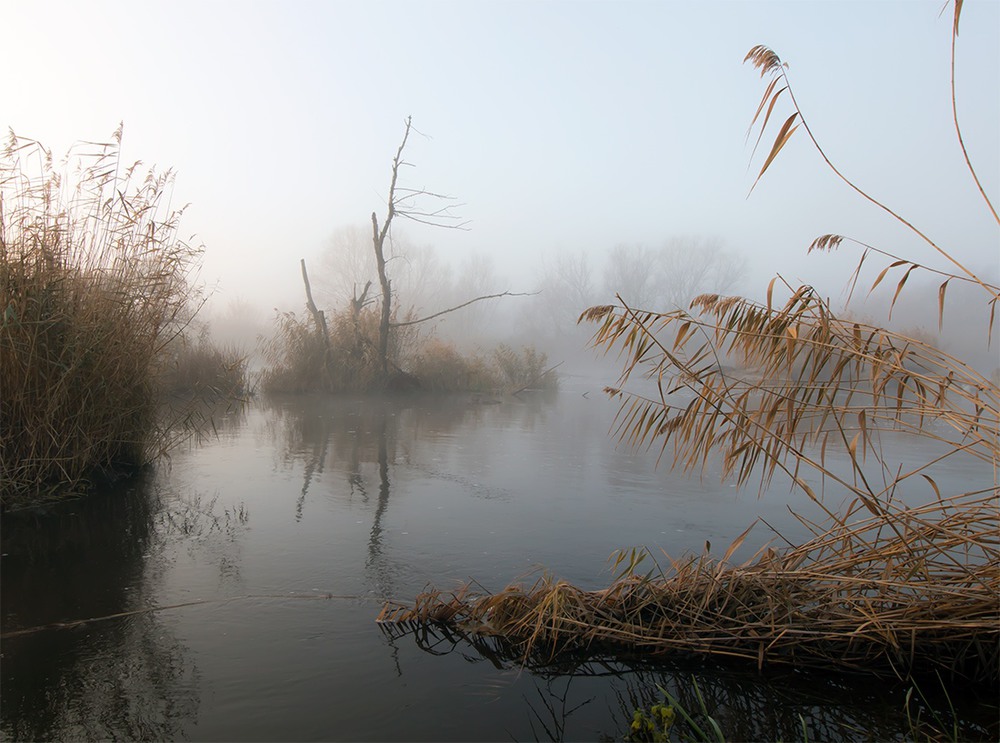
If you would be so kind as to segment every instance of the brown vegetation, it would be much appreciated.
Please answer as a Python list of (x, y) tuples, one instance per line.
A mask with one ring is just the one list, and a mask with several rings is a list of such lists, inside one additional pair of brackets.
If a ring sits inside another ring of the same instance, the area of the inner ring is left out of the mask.
[(240, 349), (233, 346), (220, 346), (210, 340), (207, 325), (195, 340), (187, 334), (179, 336), (168, 344), (158, 365), (159, 377), (158, 386), (164, 391), (174, 394), (231, 400), (243, 398), (253, 392), (248, 386), (249, 376), (246, 354)]
[(325, 343), (322, 329), (316, 323), (289, 312), (278, 314), (278, 331), (264, 349), (267, 366), (262, 377), (262, 388), (268, 392), (373, 392), (377, 391), (474, 392), (498, 391), (515, 394), (529, 387), (552, 389), (558, 384), (554, 370), (546, 368), (546, 355), (530, 346), (517, 351), (502, 344), (489, 353), (463, 354), (452, 344), (432, 336), (422, 337), (415, 327), (404, 321), (392, 324), (387, 344), (390, 375), (387, 383), (382, 379), (378, 341), (380, 310), (368, 306), (363, 308), (351, 307), (324, 317), (328, 335)]
[(29, 504), (54, 493), (77, 491), (91, 477), (115, 474), (149, 462), (170, 445), (178, 431), (160, 415), (161, 383), (167, 348), (175, 347), (198, 300), (190, 280), (201, 250), (177, 238), (181, 210), (168, 210), (171, 172), (141, 171), (138, 164), (125, 168), (119, 161), (120, 128), (111, 142), (79, 144), (59, 169), (41, 144), (11, 134), (0, 162), (0, 502), (3, 508)]
[[(720, 457), (726, 474), (743, 483), (758, 477), (762, 490), (780, 472), (827, 514), (822, 525), (800, 519), (814, 537), (780, 550), (765, 548), (740, 565), (729, 562), (750, 529), (733, 542), (721, 560), (705, 555), (672, 560), (641, 577), (635, 569), (649, 554), (636, 550), (618, 555), (625, 572), (603, 591), (582, 591), (563, 582), (544, 580), (527, 589), (514, 585), (495, 595), (427, 592), (412, 607), (386, 606), (379, 619), (386, 624), (445, 623), (471, 636), (499, 636), (521, 648), (525, 659), (571, 651), (687, 652), (740, 658), (754, 662), (838, 667), (901, 676), (929, 671), (995, 684), (1000, 656), (1000, 492), (995, 477), (1000, 460), (1000, 392), (995, 381), (926, 343), (874, 326), (842, 319), (809, 287), (777, 286), (791, 295), (783, 302), (775, 300), (776, 281), (770, 282), (765, 305), (739, 297), (700, 296), (687, 311), (653, 312), (620, 304), (591, 308), (580, 318), (598, 324), (595, 345), (619, 351), (626, 364), (620, 382), (607, 392), (621, 401), (619, 436), (634, 447), (658, 444), (663, 455), (688, 472)], [(929, 268), (867, 245), (852, 280), (857, 285), (865, 257), (882, 256), (889, 262), (870, 286), (873, 291), (891, 271), (899, 271), (893, 304), (913, 271), (930, 271), (942, 277), (938, 311), (944, 313), (946, 289), (953, 282), (979, 293), (992, 319), (1000, 292), (888, 208), (862, 191), (826, 161), (851, 188), (922, 237), (946, 262), (946, 269)], [(794, 101), (783, 64), (771, 50), (756, 46), (746, 58), (772, 78), (754, 120), (764, 111), (763, 128), (785, 90), (795, 110), (781, 126), (755, 184), (796, 129), (795, 120), (813, 137)], [(949, 492), (931, 476), (933, 464), (968, 456), (992, 466), (993, 479), (968, 492)], [(918, 436), (942, 450), (934, 459), (909, 469), (893, 462), (882, 435), (891, 431)], [(624, 389), (633, 373), (649, 379), (656, 391), (647, 397)], [(846, 238), (830, 235), (816, 239), (811, 249), (836, 250)], [(828, 507), (831, 493), (846, 497), (841, 508)], [(850, 469), (846, 473), (832, 461), (834, 448)], [(807, 473), (823, 481), (818, 493), (807, 481)], [(997, 214), (980, 186), (979, 191), (995, 220)], [(953, 40), (962, 6), (955, 4)], [(732, 363), (747, 371), (733, 374)]]
[(916, 508), (894, 505), (878, 515), (855, 520), (852, 513), (803, 544), (784, 550), (765, 549), (741, 565), (703, 555), (673, 560), (642, 575), (635, 570), (646, 559), (655, 563), (655, 556), (637, 549), (619, 556), (626, 570), (606, 589), (588, 592), (562, 581), (544, 578), (529, 587), (513, 585), (494, 595), (476, 594), (467, 587), (452, 593), (430, 591), (420, 595), (412, 606), (386, 605), (378, 621), (405, 630), (415, 624), (446, 623), (465, 636), (498, 637), (518, 649), (524, 662), (546, 664), (559, 654), (643, 653), (647, 654), (696, 653), (746, 660), (758, 665), (783, 664), (824, 669), (834, 667), (890, 675), (940, 671), (951, 676), (995, 683), (1000, 651), (997, 641), (1000, 547), (975, 535), (997, 518), (995, 494), (983, 493), (976, 498), (955, 497)]

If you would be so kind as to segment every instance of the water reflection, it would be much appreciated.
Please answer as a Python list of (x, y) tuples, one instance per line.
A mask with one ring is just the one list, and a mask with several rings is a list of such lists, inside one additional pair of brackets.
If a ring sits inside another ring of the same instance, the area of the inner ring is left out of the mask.
[(160, 585), (177, 549), (185, 549), (193, 560), (216, 567), (222, 577), (239, 569), (238, 543), (250, 520), (245, 505), (225, 506), (197, 494), (180, 497), (163, 490), (156, 474), (149, 472), (84, 500), (60, 504), (41, 511), (6, 514), (2, 524), (2, 714), (0, 729), (7, 740), (100, 739), (162, 740), (176, 738), (197, 717), (200, 701), (198, 668), (185, 644), (175, 636), (169, 615), (156, 609), (163, 604)]
[[(529, 711), (529, 725), (534, 741), (561, 741), (573, 739), (566, 734), (573, 715), (600, 698), (595, 693), (577, 700), (571, 694), (571, 686), (576, 676), (560, 676), (536, 680), (534, 686), (535, 695), (523, 695), (524, 702)], [(600, 740), (617, 740), (619, 736), (608, 737), (596, 736)]]
[[(67, 629), (45, 629), (3, 640), (2, 729), (4, 738), (23, 740), (131, 738), (135, 740), (174, 737), (185, 719), (195, 716), (198, 706), (195, 668), (160, 616), (147, 612), (112, 621), (98, 621)], [(54, 507), (50, 513), (7, 514), (3, 521), (2, 596), (4, 634), (49, 624), (135, 611), (147, 606), (149, 587), (143, 580), (147, 558), (160, 538), (155, 527), (161, 503), (147, 476), (109, 493)]]
[[(385, 522), (389, 508), (393, 474), (398, 465), (433, 479), (444, 480), (468, 488), (480, 497), (502, 497), (503, 489), (486, 486), (453, 472), (449, 462), (438, 465), (421, 454), (423, 447), (457, 436), (460, 429), (484, 425), (487, 419), (500, 426), (533, 426), (545, 410), (538, 404), (514, 406), (483, 405), (461, 398), (442, 398), (434, 400), (314, 398), (284, 398), (277, 396), (263, 402), (270, 415), (263, 423), (261, 438), (279, 441), (276, 458), (283, 469), (301, 468), (301, 486), (295, 504), (295, 521), (302, 521), (313, 495), (343, 492), (371, 507), (371, 524), (366, 546), (365, 573), (375, 596), (387, 599), (398, 595), (395, 577), (400, 571), (400, 564), (387, 556)], [(471, 447), (489, 447), (489, 437), (472, 437), (466, 443)], [(489, 451), (464, 453), (472, 461), (489, 461)], [(342, 477), (347, 489), (340, 490), (324, 476)]]
[[(457, 654), (469, 663), (485, 663), (495, 669), (531, 676), (532, 692), (521, 695), (529, 713), (528, 725), (534, 740), (622, 740), (628, 733), (635, 709), (648, 711), (652, 705), (666, 702), (664, 689), (697, 721), (704, 723), (702, 710), (716, 720), (728, 740), (873, 740), (901, 740), (912, 732), (906, 711), (908, 686), (895, 687), (861, 676), (782, 670), (760, 674), (744, 665), (727, 664), (693, 656), (663, 658), (581, 655), (575, 658), (561, 655), (556, 662), (523, 664), (520, 652), (499, 638), (471, 637), (444, 627), (422, 627), (385, 633), (390, 646), (411, 638), (422, 651), (437, 656)], [(928, 681), (909, 702), (913, 719), (933, 720), (938, 728), (957, 731), (958, 740), (997, 740), (1000, 729), (994, 700), (980, 691), (949, 688), (950, 698)]]
[[(697, 720), (702, 709), (715, 720), (730, 740), (898, 740), (908, 738), (915, 732), (907, 718), (906, 686), (891, 687), (866, 677), (791, 671), (761, 675), (720, 665), (691, 662), (674, 670), (646, 668), (631, 669), (617, 693), (620, 732), (627, 730), (635, 709), (649, 710), (652, 704), (665, 702), (662, 687)], [(910, 705), (915, 716), (919, 710), (921, 719), (936, 718), (946, 736), (955, 735), (958, 740), (995, 740), (999, 730), (994, 711), (973, 696), (949, 701), (938, 691)]]
[(174, 554), (183, 546), (188, 562), (197, 564), (199, 572), (206, 574), (214, 571), (217, 590), (227, 589), (242, 590), (244, 583), (242, 579), (242, 541), (250, 526), (250, 512), (243, 502), (230, 503), (217, 491), (209, 497), (196, 490), (190, 493), (176, 493), (169, 499), (161, 499), (161, 505), (154, 518), (154, 531), (157, 549), (151, 551), (158, 559), (146, 560), (146, 583), (157, 587), (161, 582), (161, 574), (168, 569), (176, 567), (177, 559)]
[[(567, 384), (559, 400), (528, 399), (487, 406), (460, 399), (393, 401), (316, 397), (261, 400), (241, 418), (222, 423), (206, 443), (180, 449), (170, 466), (131, 484), (132, 494), (112, 493), (21, 520), (3, 519), (2, 632), (123, 612), (131, 616), (3, 639), (0, 738), (33, 739), (580, 739), (621, 738), (635, 706), (651, 702), (658, 683), (680, 695), (691, 692), (691, 674), (734, 737), (800, 739), (798, 710), (821, 737), (846, 738), (844, 720), (889, 739), (905, 728), (901, 700), (878, 701), (884, 689), (791, 674), (767, 679), (697, 662), (665, 666), (579, 658), (523, 668), (509, 647), (440, 633), (382, 635), (372, 621), (386, 597), (406, 602), (429, 585), (445, 589), (472, 576), (494, 592), (539, 564), (581, 587), (605, 587), (610, 577), (607, 558), (615, 549), (642, 544), (679, 553), (728, 542), (759, 515), (776, 525), (796, 525), (786, 511), (787, 492), (738, 498), (733, 489), (653, 467), (653, 458), (614, 446), (607, 436), (615, 411), (603, 398), (575, 395)], [(159, 612), (145, 610), (200, 600), (206, 605)], [(281, 601), (330, 593), (338, 599)]]
[(379, 480), (377, 501), (368, 543), (368, 554), (365, 565), (366, 572), (370, 572), (377, 596), (387, 599), (394, 594), (391, 570), (387, 570), (382, 547), (383, 533), (382, 522), (388, 506), (390, 490), (387, 432), (387, 416), (384, 406), (377, 411), (375, 425), (375, 432)]

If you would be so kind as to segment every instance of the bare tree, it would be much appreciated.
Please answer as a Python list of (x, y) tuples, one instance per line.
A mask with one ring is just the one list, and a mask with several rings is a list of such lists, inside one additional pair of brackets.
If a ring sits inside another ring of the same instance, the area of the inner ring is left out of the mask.
[(321, 256), (319, 274), (315, 279), (317, 301), (330, 308), (344, 306), (357, 296), (359, 290), (366, 282), (375, 280), (377, 270), (371, 245), (370, 228), (366, 225), (351, 224), (339, 227), (330, 237), (326, 249)]
[(604, 274), (605, 289), (609, 295), (619, 294), (635, 307), (652, 308), (657, 300), (657, 269), (658, 257), (655, 251), (647, 247), (639, 245), (618, 245), (610, 251)]
[(745, 272), (747, 260), (741, 255), (725, 250), (723, 242), (719, 238), (673, 237), (666, 241), (658, 255), (657, 297), (664, 309), (686, 308), (695, 296), (706, 293), (722, 294), (732, 292)]
[[(398, 185), (400, 170), (403, 166), (413, 166), (402, 158), (412, 127), (412, 117), (407, 117), (404, 134), (392, 162), (391, 176), (385, 217), (380, 226), (377, 213), (371, 214), (372, 240), (382, 298), (377, 349), (382, 385), (387, 384), (389, 376), (389, 334), (392, 329), (416, 325), (469, 306), (480, 301), (508, 296), (524, 295), (507, 291), (478, 296), (446, 309), (435, 312), (422, 318), (393, 322), (393, 298), (392, 285), (387, 270), (386, 246), (387, 240), (391, 241), (391, 225), (397, 216), (423, 224), (452, 229), (464, 229), (467, 224), (451, 212), (453, 197), (421, 189), (408, 188)], [(425, 209), (422, 205), (428, 199), (444, 202), (440, 208)]]
[(580, 308), (592, 306), (597, 291), (593, 284), (588, 257), (584, 252), (577, 254), (562, 254), (557, 257), (553, 265), (553, 274), (546, 283), (546, 290), (552, 293), (557, 304), (567, 307), (572, 315), (570, 324), (574, 323)]
[(596, 303), (599, 299), (598, 291), (594, 284), (588, 255), (583, 251), (575, 252), (560, 252), (545, 261), (542, 268), (542, 277), (538, 286), (540, 293), (536, 306), (531, 311), (531, 316), (556, 333), (561, 334), (574, 327), (579, 314), (586, 308)]
[(705, 293), (724, 293), (732, 290), (744, 272), (745, 258), (724, 250), (722, 241), (715, 238), (671, 237), (658, 249), (635, 245), (620, 245), (614, 248), (609, 255), (604, 274), (605, 289), (609, 298), (619, 294), (630, 306), (645, 309), (669, 310), (687, 307), (693, 297)]
[[(475, 252), (467, 255), (452, 268), (445, 266), (448, 271), (437, 274), (438, 283), (425, 285), (424, 290), (416, 295), (424, 300), (419, 312), (428, 313), (459, 304), (470, 296), (486, 296), (500, 292), (500, 281), (495, 270), (495, 264), (491, 256), (482, 252)], [(496, 327), (496, 303), (477, 302), (463, 311), (441, 319), (447, 322), (445, 326), (436, 328), (436, 333), (444, 332), (450, 341), (463, 345), (473, 346), (488, 341), (489, 329)]]
[(382, 383), (388, 380), (388, 346), (393, 306), (391, 282), (386, 269), (386, 240), (390, 238), (390, 229), (396, 216), (439, 227), (460, 228), (465, 226), (450, 211), (451, 205), (447, 204), (438, 209), (425, 210), (417, 204), (423, 196), (450, 202), (451, 197), (421, 189), (406, 188), (398, 185), (400, 169), (405, 165), (411, 165), (402, 158), (412, 127), (412, 117), (407, 117), (403, 137), (392, 162), (391, 175), (386, 214), (380, 227), (376, 211), (371, 214), (373, 246), (382, 298), (377, 349)]

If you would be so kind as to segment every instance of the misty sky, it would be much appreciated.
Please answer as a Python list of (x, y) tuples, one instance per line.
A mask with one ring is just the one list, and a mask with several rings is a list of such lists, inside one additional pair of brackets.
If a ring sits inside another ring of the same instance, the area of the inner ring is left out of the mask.
[[(443, 257), (488, 253), (511, 290), (530, 290), (543, 257), (559, 250), (602, 253), (619, 243), (655, 245), (676, 234), (716, 237), (751, 260), (750, 280), (760, 289), (775, 272), (838, 292), (858, 255), (805, 257), (806, 246), (818, 235), (835, 231), (921, 260), (930, 256), (915, 240), (835, 180), (799, 131), (747, 201), (757, 167), (749, 169), (746, 129), (766, 84), (741, 60), (752, 45), (766, 43), (788, 62), (796, 96), (815, 133), (844, 172), (978, 267), (997, 269), (1000, 238), (962, 163), (949, 118), (949, 21), (938, 0), (922, 2), (178, 2), (0, 2), (4, 53), (0, 122), (63, 153), (74, 140), (107, 138), (124, 119), (124, 158), (176, 169), (175, 202), (191, 202), (181, 232), (196, 233), (207, 249), (202, 277), (226, 298), (242, 297), (267, 307), (301, 305), (298, 258), (317, 258), (338, 226), (367, 224), (372, 210), (383, 211), (391, 159), (409, 114), (420, 133), (408, 147), (405, 184), (458, 196), (471, 231), (445, 231), (399, 224), (410, 242), (434, 245)], [(1000, 2), (966, 2), (958, 48), (959, 112), (969, 150), (994, 201), (1000, 189)]]

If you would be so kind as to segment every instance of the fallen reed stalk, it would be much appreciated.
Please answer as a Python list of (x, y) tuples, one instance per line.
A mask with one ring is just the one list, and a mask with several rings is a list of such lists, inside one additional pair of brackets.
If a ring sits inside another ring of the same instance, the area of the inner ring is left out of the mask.
[[(839, 524), (801, 545), (781, 550), (765, 548), (741, 565), (703, 555), (668, 561), (665, 568), (640, 576), (635, 569), (649, 553), (632, 552), (624, 572), (605, 589), (587, 592), (563, 581), (543, 577), (530, 586), (512, 585), (493, 595), (464, 588), (454, 592), (427, 591), (416, 598), (413, 605), (386, 604), (377, 620), (388, 630), (443, 625), (472, 638), (501, 638), (520, 652), (524, 663), (550, 663), (562, 654), (703, 654), (749, 661), (761, 668), (772, 663), (861, 671), (902, 677), (938, 671), (951, 677), (996, 683), (1000, 658), (1000, 547), (996, 491), (965, 496), (941, 504), (935, 522), (929, 509), (900, 506), (885, 515)], [(955, 550), (973, 550), (977, 568), (965, 571), (956, 565)], [(896, 529), (879, 529), (889, 517)]]

